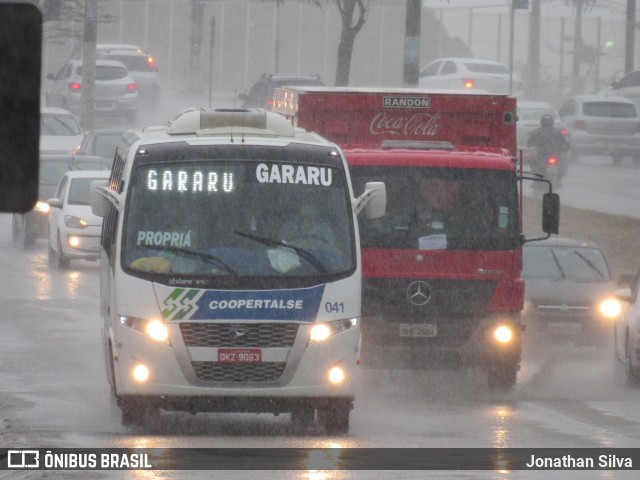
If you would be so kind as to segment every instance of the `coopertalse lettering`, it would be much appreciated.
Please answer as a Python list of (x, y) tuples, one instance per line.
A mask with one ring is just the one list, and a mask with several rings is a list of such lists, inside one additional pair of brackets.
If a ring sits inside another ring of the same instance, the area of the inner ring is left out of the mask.
[(256, 178), (259, 183), (271, 183), (296, 184), (326, 186), (328, 187), (332, 185), (332, 168), (309, 166), (296, 166), (284, 164), (285, 165), (277, 164), (269, 165), (262, 163), (256, 167)]
[(255, 309), (272, 309), (295, 310), (299, 310), (303, 309), (303, 300), (290, 300), (258, 299), (241, 299), (239, 300), (217, 300), (209, 302), (209, 308), (213, 310)]
[(370, 134), (375, 135), (387, 134), (396, 135), (401, 135), (419, 137), (431, 137), (436, 135), (440, 129), (440, 114), (417, 113), (412, 115), (393, 115), (383, 111), (375, 115), (370, 124)]

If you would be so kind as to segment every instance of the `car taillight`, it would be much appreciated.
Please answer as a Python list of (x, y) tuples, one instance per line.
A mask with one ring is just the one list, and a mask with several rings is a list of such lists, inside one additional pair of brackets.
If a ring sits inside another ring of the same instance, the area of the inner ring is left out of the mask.
[(81, 88), (81, 84), (77, 82), (73, 82), (69, 83), (69, 89), (73, 91), (79, 91)]
[(135, 83), (132, 83), (127, 85), (127, 90), (130, 91), (136, 91), (137, 87)]
[(561, 134), (564, 136), (566, 136), (568, 132), (566, 128), (562, 128), (561, 130)]
[(267, 100), (267, 106), (269, 107), (273, 107), (274, 103), (274, 99), (272, 98), (271, 98)]
[(467, 88), (473, 88), (475, 87), (475, 83), (473, 79), (464, 79), (463, 82), (464, 87)]
[(548, 157), (547, 159), (547, 163), (550, 165), (556, 165), (557, 163), (557, 158), (555, 157)]
[(574, 122), (574, 128), (577, 129), (582, 130), (586, 130), (587, 126), (586, 121), (582, 120), (577, 120), (575, 121)]
[(147, 63), (149, 67), (154, 68), (155, 68), (155, 60), (152, 56), (148, 56), (147, 59)]

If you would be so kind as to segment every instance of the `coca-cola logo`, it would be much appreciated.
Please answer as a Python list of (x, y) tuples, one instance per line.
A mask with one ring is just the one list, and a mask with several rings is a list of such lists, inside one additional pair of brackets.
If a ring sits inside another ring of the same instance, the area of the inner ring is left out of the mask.
[(440, 114), (418, 113), (410, 115), (393, 115), (386, 112), (379, 112), (372, 120), (370, 124), (370, 133), (373, 135), (389, 134), (394, 135), (417, 136), (431, 137), (436, 135), (440, 128)]

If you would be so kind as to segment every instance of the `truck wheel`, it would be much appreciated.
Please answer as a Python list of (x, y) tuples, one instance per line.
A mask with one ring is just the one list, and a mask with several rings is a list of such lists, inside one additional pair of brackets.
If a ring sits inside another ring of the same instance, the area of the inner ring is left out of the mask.
[(349, 428), (349, 416), (351, 408), (350, 402), (342, 400), (334, 400), (323, 407), (318, 409), (318, 422), (325, 430), (328, 435), (338, 434), (344, 434), (348, 432)]
[(516, 383), (518, 368), (517, 364), (504, 363), (506, 364), (500, 364), (492, 365), (488, 372), (488, 386), (493, 389), (507, 390), (512, 388)]
[(291, 421), (293, 425), (302, 429), (306, 429), (310, 427), (314, 422), (315, 409), (311, 406), (303, 406), (295, 408), (291, 412)]

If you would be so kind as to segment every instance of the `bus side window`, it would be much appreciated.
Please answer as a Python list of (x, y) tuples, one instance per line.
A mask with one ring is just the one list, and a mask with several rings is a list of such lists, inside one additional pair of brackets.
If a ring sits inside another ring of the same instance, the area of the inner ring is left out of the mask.
[(118, 212), (114, 205), (110, 205), (109, 212), (103, 221), (103, 226), (101, 240), (101, 246), (105, 251), (113, 268), (114, 265), (114, 259), (116, 235), (118, 220)]

